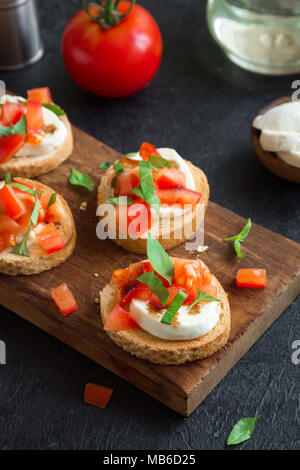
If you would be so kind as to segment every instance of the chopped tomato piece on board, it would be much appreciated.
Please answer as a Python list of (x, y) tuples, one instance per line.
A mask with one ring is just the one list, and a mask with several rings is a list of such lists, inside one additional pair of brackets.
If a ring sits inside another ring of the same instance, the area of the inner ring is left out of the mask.
[(24, 146), (25, 142), (25, 138), (23, 135), (17, 134), (12, 134), (14, 135), (7, 136), (3, 136), (0, 140), (0, 163), (4, 163), (6, 162), (16, 155), (19, 150)]
[(104, 330), (115, 330), (113, 331), (126, 330), (135, 328), (139, 328), (139, 326), (131, 317), (125, 310), (118, 305), (115, 305), (115, 306), (109, 315), (106, 321), (104, 326)]
[(155, 147), (151, 144), (144, 142), (143, 142), (140, 148), (139, 153), (143, 160), (148, 161), (150, 156), (152, 155), (161, 156), (160, 154)]
[(21, 118), (23, 115), (25, 111), (25, 107), (21, 104), (17, 103), (8, 103), (10, 102), (2, 104), (0, 120), (2, 126), (10, 126), (11, 124), (15, 125)]
[(169, 205), (178, 204), (183, 207), (185, 205), (190, 205), (194, 206), (199, 203), (201, 198), (202, 194), (198, 192), (184, 188), (174, 188), (170, 189), (157, 189), (156, 193), (162, 204), (167, 204)]
[(170, 189), (178, 187), (184, 187), (186, 181), (185, 174), (181, 171), (175, 168), (170, 168), (164, 167), (166, 168), (159, 169), (158, 173), (154, 175), (155, 182), (158, 188), (161, 189)]
[(64, 248), (65, 246), (64, 242), (60, 234), (53, 222), (44, 225), (38, 226), (34, 229), (34, 231), (37, 239), (40, 245), (48, 255)]
[(87, 383), (85, 387), (84, 399), (85, 403), (102, 408), (106, 407), (110, 399), (113, 392), (113, 390), (109, 388), (91, 383)]
[(239, 269), (236, 276), (236, 286), (241, 287), (260, 288), (264, 288), (266, 285), (267, 281), (266, 270), (264, 269), (251, 269), (248, 268), (244, 269)]
[(64, 316), (68, 315), (73, 312), (78, 308), (78, 306), (74, 297), (72, 293), (65, 282), (63, 284), (51, 290), (51, 296), (57, 306), (61, 312)]
[(39, 102), (28, 99), (27, 104), (27, 111), (26, 115), (27, 121), (27, 133), (29, 134), (34, 133), (40, 130), (44, 125), (44, 121), (42, 109), (42, 104)]
[(50, 91), (51, 90), (47, 87), (43, 87), (41, 88), (36, 88), (28, 90), (27, 93), (28, 99), (31, 100), (44, 104), (45, 103), (53, 103)]
[(16, 220), (20, 217), (26, 213), (26, 208), (23, 202), (20, 200), (13, 187), (9, 185), (4, 185), (0, 190), (0, 203), (5, 213), (13, 219)]

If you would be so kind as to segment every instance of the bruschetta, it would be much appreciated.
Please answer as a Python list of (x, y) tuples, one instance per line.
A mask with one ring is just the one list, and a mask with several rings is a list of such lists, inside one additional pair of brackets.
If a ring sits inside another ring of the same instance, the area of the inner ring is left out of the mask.
[[(110, 166), (102, 178), (98, 190), (98, 208), (105, 203), (112, 202), (115, 206), (115, 220), (116, 232), (111, 238), (118, 244), (128, 250), (136, 253), (145, 254), (147, 246), (147, 235), (149, 231), (157, 238), (165, 249), (170, 249), (180, 244), (191, 237), (197, 230), (201, 224), (207, 207), (209, 196), (209, 186), (204, 172), (188, 161), (184, 160), (175, 150), (166, 148), (157, 149), (149, 143), (143, 143), (138, 153), (128, 154)], [(137, 227), (135, 221), (140, 206), (144, 217), (138, 217), (141, 221)], [(120, 221), (123, 217), (126, 222), (127, 231), (125, 234)]]
[(0, 177), (4, 179), (5, 173), (10, 172), (11, 176), (32, 177), (49, 172), (56, 168), (71, 155), (73, 147), (73, 137), (70, 123), (64, 111), (52, 102), (51, 94), (48, 88), (39, 88), (27, 91), (27, 99), (7, 94), (1, 97), (0, 104)]
[(75, 247), (76, 233), (72, 213), (66, 201), (49, 187), (39, 182), (23, 178), (17, 178), (11, 179), (7, 173), (6, 180), (0, 182), (0, 272), (10, 275), (24, 275), (37, 274), (57, 266), (70, 257)]
[[(195, 260), (187, 259), (169, 258), (155, 239), (151, 239), (149, 259), (131, 265), (127, 268), (113, 272), (111, 280), (100, 293), (100, 305), (102, 321), (104, 329), (112, 340), (126, 351), (138, 357), (159, 364), (179, 364), (205, 358), (213, 354), (224, 346), (228, 340), (231, 322), (229, 302), (226, 293), (217, 279), (200, 259)], [(153, 255), (156, 249), (157, 255)]]

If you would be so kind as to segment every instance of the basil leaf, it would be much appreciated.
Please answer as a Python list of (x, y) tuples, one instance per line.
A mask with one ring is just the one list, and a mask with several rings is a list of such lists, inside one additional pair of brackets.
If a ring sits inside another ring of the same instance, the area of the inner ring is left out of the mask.
[(245, 255), (241, 250), (241, 244), (245, 239), (248, 235), (252, 226), (252, 223), (250, 217), (247, 222), (240, 232), (234, 236), (223, 239), (224, 242), (228, 242), (233, 241), (234, 243), (234, 248), (239, 258), (241, 258), (245, 256)]
[(52, 103), (44, 103), (42, 106), (47, 109), (53, 112), (56, 116), (60, 116), (65, 115), (65, 111), (61, 109), (61, 108), (56, 105)]
[(166, 324), (170, 324), (178, 311), (188, 296), (187, 294), (182, 291), (179, 291), (171, 303), (160, 321)]
[(25, 115), (23, 115), (21, 119), (14, 125), (6, 126), (0, 126), (0, 138), (4, 136), (10, 136), (14, 134), (26, 134), (27, 132), (27, 123)]
[(137, 280), (142, 283), (147, 285), (154, 294), (158, 297), (160, 301), (163, 306), (165, 305), (169, 297), (169, 292), (165, 286), (164, 287), (163, 283), (160, 278), (157, 277), (153, 271), (151, 271), (143, 274), (138, 277)]
[(155, 190), (150, 163), (145, 161), (139, 161), (139, 168), (140, 186), (134, 188), (131, 192), (135, 194), (144, 200), (148, 203), (155, 208), (156, 212), (159, 213), (160, 204), (160, 200), (155, 194)]
[(228, 437), (227, 441), (227, 445), (233, 445), (238, 444), (247, 440), (250, 438), (254, 430), (256, 421), (260, 416), (256, 416), (258, 417), (250, 418), (243, 418), (238, 421), (234, 426)]
[(117, 176), (119, 176), (122, 172), (123, 174), (124, 170), (123, 166), (121, 162), (118, 161), (114, 163), (114, 168)]
[(74, 168), (72, 168), (71, 174), (69, 180), (70, 183), (77, 186), (82, 186), (91, 191), (94, 189), (94, 184), (88, 174), (80, 172)]
[(105, 161), (107, 162), (104, 162), (97, 167), (100, 169), (106, 169), (110, 167), (111, 163), (109, 161)]
[(44, 192), (42, 191), (37, 191), (33, 189), (29, 188), (28, 187), (18, 183), (8, 182), (7, 184), (22, 191), (23, 192), (34, 195), (38, 194), (42, 194)]
[(11, 180), (10, 172), (7, 172), (5, 175), (5, 184), (9, 184)]
[(39, 206), (40, 204), (35, 194), (35, 202), (33, 210), (31, 214), (30, 221), (30, 227), (33, 228), (37, 223), (38, 218), (39, 214)]
[(57, 198), (57, 194), (56, 193), (52, 193), (52, 194), (48, 203), (47, 207), (49, 207), (54, 204), (55, 204)]
[(118, 205), (128, 205), (132, 204), (133, 200), (132, 197), (128, 196), (120, 196), (122, 197), (111, 198), (106, 200), (106, 203), (110, 203)]
[(31, 230), (31, 226), (26, 232), (22, 240), (12, 251), (12, 253), (22, 255), (20, 256), (24, 256), (29, 257), (30, 255), (27, 245), (28, 238), (30, 234)]
[(155, 155), (150, 155), (149, 160), (149, 162), (157, 167), (161, 168), (166, 167), (171, 168), (172, 166), (170, 162), (161, 156)]
[(220, 299), (214, 297), (199, 289), (197, 295), (195, 299), (188, 307), (189, 310), (194, 307), (197, 303), (202, 302), (220, 302)]
[(171, 286), (172, 284), (172, 280), (174, 276), (174, 265), (172, 261), (164, 249), (160, 244), (157, 239), (152, 237), (151, 233), (148, 233), (147, 248), (147, 255), (151, 265), (156, 272), (161, 276), (168, 281)]

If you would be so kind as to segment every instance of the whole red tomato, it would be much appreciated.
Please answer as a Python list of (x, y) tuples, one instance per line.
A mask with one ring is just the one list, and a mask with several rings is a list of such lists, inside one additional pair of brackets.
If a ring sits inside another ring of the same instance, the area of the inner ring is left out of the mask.
[[(70, 20), (65, 29), (62, 40), (62, 51), (64, 62), (69, 73), (78, 85), (89, 92), (102, 96), (114, 98), (128, 96), (144, 88), (152, 79), (156, 73), (160, 64), (162, 53), (162, 39), (160, 31), (156, 22), (149, 12), (141, 6), (134, 4), (129, 14), (122, 19), (131, 6), (131, 1), (113, 2), (99, 2), (102, 10), (93, 6), (88, 9), (89, 15), (86, 10), (80, 11)], [(107, 3), (113, 6), (114, 15), (109, 17), (106, 13)], [(109, 19), (117, 24), (110, 26)], [(94, 17), (98, 17), (98, 21), (91, 18), (89, 14)]]

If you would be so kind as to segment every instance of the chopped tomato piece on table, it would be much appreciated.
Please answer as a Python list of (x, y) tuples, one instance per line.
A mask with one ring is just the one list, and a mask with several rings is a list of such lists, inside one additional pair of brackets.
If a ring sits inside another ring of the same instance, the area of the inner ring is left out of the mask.
[(157, 189), (156, 193), (162, 204), (167, 204), (169, 205), (178, 204), (183, 207), (185, 205), (190, 205), (194, 206), (199, 203), (202, 195), (198, 192), (189, 189), (183, 188), (174, 188), (170, 189)]
[(236, 286), (239, 287), (259, 288), (263, 288), (266, 286), (267, 280), (266, 269), (246, 268), (244, 269), (239, 269), (236, 276)]
[(104, 326), (104, 330), (115, 330), (113, 331), (126, 330), (136, 328), (140, 327), (139, 326), (131, 317), (125, 310), (118, 305), (116, 305), (111, 312), (108, 317), (106, 321)]
[(2, 106), (1, 111), (0, 122), (2, 126), (10, 126), (11, 124), (15, 125), (22, 117), (25, 111), (25, 107), (21, 104), (17, 103), (4, 103)]
[(34, 230), (36, 237), (40, 245), (48, 255), (64, 248), (65, 246), (64, 242), (60, 234), (53, 222), (47, 224), (40, 226), (42, 227), (37, 226)]
[(20, 217), (26, 213), (26, 208), (23, 202), (20, 200), (13, 187), (9, 185), (4, 185), (0, 190), (0, 203), (5, 213), (13, 219), (16, 220)]
[(41, 88), (36, 88), (28, 90), (27, 93), (28, 99), (44, 104), (53, 102), (52, 99), (49, 87), (43, 87)]
[(4, 163), (8, 161), (17, 154), (18, 151), (24, 146), (25, 142), (25, 136), (18, 134), (14, 134), (9, 136), (4, 136), (0, 138), (0, 163)]
[(85, 403), (102, 408), (106, 407), (110, 399), (113, 392), (113, 390), (109, 388), (91, 383), (87, 383), (85, 387), (84, 399)]
[(68, 315), (76, 310), (77, 310), (78, 306), (74, 297), (72, 293), (66, 283), (63, 283), (63, 284), (51, 290), (51, 296), (57, 306), (61, 312), (64, 316)]
[(159, 169), (157, 174), (154, 175), (154, 179), (156, 184), (159, 189), (170, 189), (174, 188), (183, 187), (185, 186), (185, 174), (181, 171), (175, 168), (170, 168), (164, 167), (166, 168)]
[(29, 134), (34, 133), (40, 130), (44, 125), (44, 121), (42, 109), (42, 104), (39, 102), (28, 99), (27, 104), (27, 111), (26, 115), (27, 121), (27, 133)]
[(148, 161), (150, 156), (152, 155), (161, 156), (159, 152), (157, 150), (152, 144), (145, 142), (143, 142), (140, 148), (139, 153), (143, 160)]

